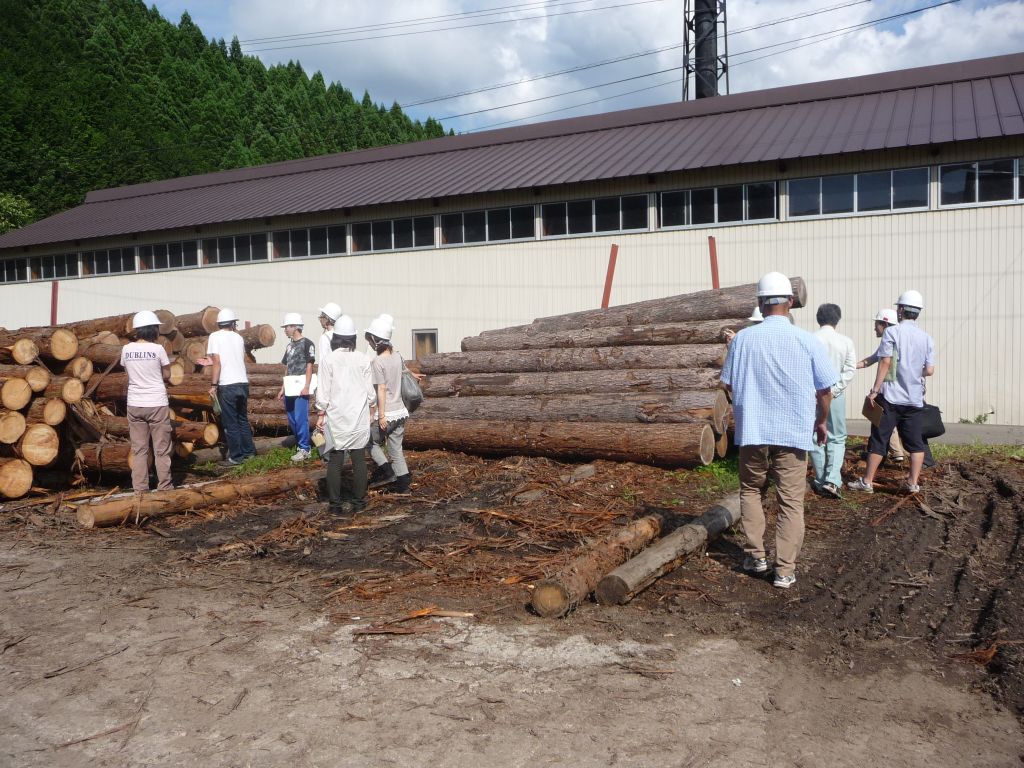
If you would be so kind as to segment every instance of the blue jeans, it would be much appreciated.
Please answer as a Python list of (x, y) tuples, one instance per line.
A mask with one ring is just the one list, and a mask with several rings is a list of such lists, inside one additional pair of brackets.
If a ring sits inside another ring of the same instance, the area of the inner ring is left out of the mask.
[(309, 396), (285, 396), (284, 401), (290, 427), (297, 440), (297, 447), (302, 450), (309, 451), (311, 446), (309, 424)]
[(256, 455), (256, 451), (247, 412), (249, 385), (241, 383), (217, 386), (217, 394), (221, 409), (221, 425), (224, 429), (229, 458), (239, 462)]
[(815, 479), (821, 485), (830, 483), (842, 488), (841, 471), (845, 454), (847, 435), (845, 411), (845, 393), (833, 398), (826, 421), (827, 431), (827, 439), (824, 445), (817, 445), (809, 452)]

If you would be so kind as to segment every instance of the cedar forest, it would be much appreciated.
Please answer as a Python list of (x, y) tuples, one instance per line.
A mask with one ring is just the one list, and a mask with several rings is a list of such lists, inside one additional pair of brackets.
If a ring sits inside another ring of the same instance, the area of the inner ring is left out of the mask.
[(319, 72), (308, 76), (298, 62), (266, 67), (257, 57), (244, 54), (238, 41), (208, 40), (186, 13), (176, 26), (140, 0), (0, 0), (0, 220), (0, 233), (79, 204), (90, 190), (444, 136), (443, 126), (430, 117), (423, 123), (410, 119), (399, 107), (374, 104), (368, 92), (358, 101), (341, 83), (326, 83)]

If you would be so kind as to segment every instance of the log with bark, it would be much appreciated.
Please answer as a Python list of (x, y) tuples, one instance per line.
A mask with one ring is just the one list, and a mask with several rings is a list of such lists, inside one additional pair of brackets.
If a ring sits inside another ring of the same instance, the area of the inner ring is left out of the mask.
[[(254, 413), (250, 412), (248, 419), (251, 427), (254, 431), (263, 430), (279, 430), (291, 428), (287, 416), (283, 410), (276, 414), (272, 413)], [(311, 411), (309, 417), (309, 425), (314, 428), (317, 420), (317, 414)]]
[(39, 357), (39, 347), (29, 338), (19, 338), (10, 334), (4, 330), (0, 328), (0, 362), (12, 364), (25, 365), (30, 364)]
[(76, 446), (76, 457), (80, 462), (83, 469), (95, 472), (106, 472), (125, 473), (131, 470), (132, 459), (130, 442), (106, 442), (82, 443)]
[(52, 426), (40, 423), (33, 423), (27, 425), (22, 437), (13, 445), (1, 445), (2, 455), (10, 457), (14, 456), (23, 459), (33, 466), (47, 466), (57, 457), (59, 448), (59, 436)]
[(737, 331), (749, 325), (745, 320), (726, 319), (662, 324), (614, 326), (565, 330), (541, 330), (528, 326), (511, 329), (488, 331), (478, 336), (463, 339), (461, 346), (463, 352), (560, 348), (578, 348), (632, 346), (643, 345), (650, 346), (725, 343), (725, 330)]
[(53, 427), (60, 424), (66, 419), (67, 411), (67, 404), (60, 398), (39, 397), (33, 400), (26, 413), (26, 420), (30, 423), (43, 423)]
[[(700, 420), (709, 422), (717, 433), (723, 430), (729, 407), (725, 393), (720, 390), (684, 391), (643, 393), (617, 393), (613, 395), (513, 396), (492, 396), (441, 398), (427, 398), (416, 413), (415, 419), (491, 419), (498, 415), (509, 421), (562, 422), (611, 422), (674, 423)], [(250, 412), (280, 412), (283, 407), (281, 401), (274, 401), (275, 410), (265, 401), (249, 401)]]
[(564, 568), (551, 578), (540, 581), (534, 586), (531, 604), (536, 613), (545, 618), (557, 618), (565, 615), (585, 599), (593, 590), (603, 575), (618, 566), (644, 547), (660, 533), (662, 521), (659, 515), (649, 515), (630, 523), (606, 538), (586, 548), (585, 552), (575, 558)]
[[(215, 445), (219, 438), (220, 431), (218, 425), (212, 422), (172, 421), (175, 439), (184, 442), (197, 442), (207, 446)], [(99, 417), (105, 434), (116, 437), (126, 438), (130, 437), (130, 431), (128, 419), (124, 417), (100, 413)]]
[(17, 499), (28, 493), (32, 486), (33, 480), (33, 468), (29, 463), (19, 458), (0, 457), (0, 496), (10, 499)]
[(88, 357), (79, 355), (66, 364), (63, 370), (64, 375), (76, 378), (84, 382), (88, 381), (93, 373), (93, 361)]
[(28, 383), (31, 390), (36, 393), (45, 390), (52, 377), (48, 369), (39, 364), (35, 365), (0, 365), (0, 383), (10, 378), (23, 378)]
[(423, 374), (503, 373), (641, 369), (664, 369), (722, 367), (726, 348), (724, 344), (653, 346), (572, 348), (448, 353), (429, 355), (419, 361)]
[(218, 330), (217, 321), (217, 316), (220, 310), (216, 307), (207, 307), (202, 310), (177, 316), (176, 321), (176, 326), (179, 333), (186, 337), (206, 336)]
[(261, 324), (237, 331), (243, 338), (245, 349), (251, 352), (252, 350), (270, 347), (275, 343), (276, 337), (276, 332), (273, 326), (264, 324)]
[(115, 343), (93, 343), (88, 346), (83, 347), (80, 351), (82, 356), (105, 368), (112, 364), (119, 365), (123, 346), (118, 339)]
[(715, 439), (710, 423), (655, 424), (535, 422), (509, 422), (502, 420), (440, 420), (411, 418), (406, 424), (404, 441), (406, 446), (417, 449), (436, 448), (450, 450), (502, 455), (512, 454), (549, 456), (561, 459), (604, 459), (616, 461), (632, 461), (668, 467), (695, 467), (709, 464), (714, 459)]
[(736, 524), (740, 518), (739, 494), (734, 494), (720, 501), (698, 518), (677, 529), (603, 577), (597, 585), (595, 596), (598, 602), (607, 605), (626, 603), (661, 576), (677, 568), (690, 555), (703, 549), (705, 545)]
[[(128, 374), (124, 372), (113, 372), (105, 374), (95, 374), (89, 381), (90, 388), (96, 385), (92, 392), (92, 397), (97, 400), (107, 402), (123, 400), (127, 397), (128, 381)], [(174, 363), (170, 364), (170, 379), (165, 382), (169, 390), (180, 384), (185, 378), (184, 370), (180, 363)], [(203, 390), (208, 390), (209, 386), (208, 379)]]
[(5, 379), (0, 387), (0, 406), (9, 410), (20, 410), (26, 406), (30, 401), (33, 393), (30, 385), (24, 378), (18, 377)]
[[(579, 312), (536, 319), (530, 326), (517, 326), (515, 330), (523, 330), (530, 327), (550, 331), (613, 326), (672, 323), (701, 320), (746, 318), (757, 304), (756, 283), (720, 289), (714, 289), (639, 302), (603, 309), (587, 310)], [(794, 293), (794, 309), (806, 305), (806, 287), (801, 277), (793, 277), (791, 281)], [(513, 329), (503, 329), (499, 332), (507, 332)]]
[(59, 376), (52, 379), (43, 394), (47, 397), (58, 397), (66, 403), (71, 404), (80, 402), (83, 398), (85, 390), (85, 385), (80, 379), (69, 376)]
[[(135, 312), (117, 315), (95, 318), (61, 324), (61, 327), (74, 333), (78, 339), (86, 339), (102, 332), (110, 332), (122, 338), (130, 337), (134, 331), (132, 323)], [(166, 335), (175, 329), (176, 318), (172, 312), (162, 309), (153, 310), (160, 322), (158, 333)]]
[(231, 502), (241, 498), (256, 498), (286, 492), (323, 474), (323, 469), (295, 468), (259, 475), (214, 481), (194, 486), (164, 491), (154, 491), (137, 497), (133, 494), (127, 494), (77, 506), (77, 518), (80, 525), (87, 528), (122, 524), (131, 521), (162, 517), (208, 506)]
[(678, 390), (713, 389), (717, 387), (720, 373), (713, 369), (643, 369), (637, 370), (568, 372), (546, 373), (541, 372), (498, 374), (448, 374), (429, 377), (421, 386), (426, 397), (465, 396), (573, 395), (578, 394), (606, 394), (621, 392), (664, 392)]
[[(26, 339), (35, 344), (39, 356), (58, 361), (65, 361), (70, 360), (76, 356), (78, 349), (78, 339), (72, 331), (61, 327), (33, 327), (0, 332), (0, 347), (13, 347), (19, 339)], [(16, 360), (20, 363), (32, 362), (32, 358), (28, 360)]]
[(16, 443), (24, 433), (26, 429), (26, 418), (21, 412), (0, 409), (0, 444), (5, 444), (10, 445)]

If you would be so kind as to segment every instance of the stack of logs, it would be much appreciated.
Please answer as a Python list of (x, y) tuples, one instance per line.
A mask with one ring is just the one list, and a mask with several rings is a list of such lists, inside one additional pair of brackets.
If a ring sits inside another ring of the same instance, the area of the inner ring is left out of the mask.
[[(73, 472), (127, 472), (131, 465), (126, 414), (127, 376), (119, 366), (121, 348), (132, 336), (132, 313), (46, 327), (29, 327), (11, 331), (0, 329), (0, 498), (18, 498), (37, 485), (66, 481)], [(187, 456), (196, 446), (217, 444), (220, 430), (211, 419), (208, 377), (196, 376), (197, 364), (205, 354), (208, 334), (216, 330), (217, 307), (208, 307), (197, 312), (177, 316), (166, 310), (155, 311), (161, 323), (159, 340), (172, 362), (168, 389), (174, 416), (176, 455)], [(248, 352), (274, 344), (276, 333), (272, 326), (260, 325), (241, 330)]]
[[(677, 467), (704, 466), (728, 450), (731, 409), (717, 382), (726, 350), (725, 331), (742, 329), (756, 302), (756, 286), (751, 284), (539, 319), (528, 325), (489, 331), (462, 340), (462, 352), (430, 355), (420, 361), (421, 372), (429, 375), (424, 386), (425, 402), (406, 426), (406, 445), (415, 448), (441, 448), (482, 453), (546, 455), (562, 459), (608, 459)], [(802, 278), (792, 279), (796, 306), (803, 306), (807, 294)]]

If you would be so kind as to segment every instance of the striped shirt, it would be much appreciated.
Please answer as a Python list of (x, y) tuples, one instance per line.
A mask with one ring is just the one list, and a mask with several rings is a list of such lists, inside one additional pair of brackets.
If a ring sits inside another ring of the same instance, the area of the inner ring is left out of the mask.
[(810, 450), (814, 447), (814, 429), (816, 409), (816, 391), (830, 388), (837, 382), (838, 376), (823, 344), (811, 334), (794, 326), (783, 316), (773, 315), (765, 318), (764, 322), (740, 331), (731, 344), (721, 374), (721, 381), (732, 388), (737, 445), (768, 445)]

